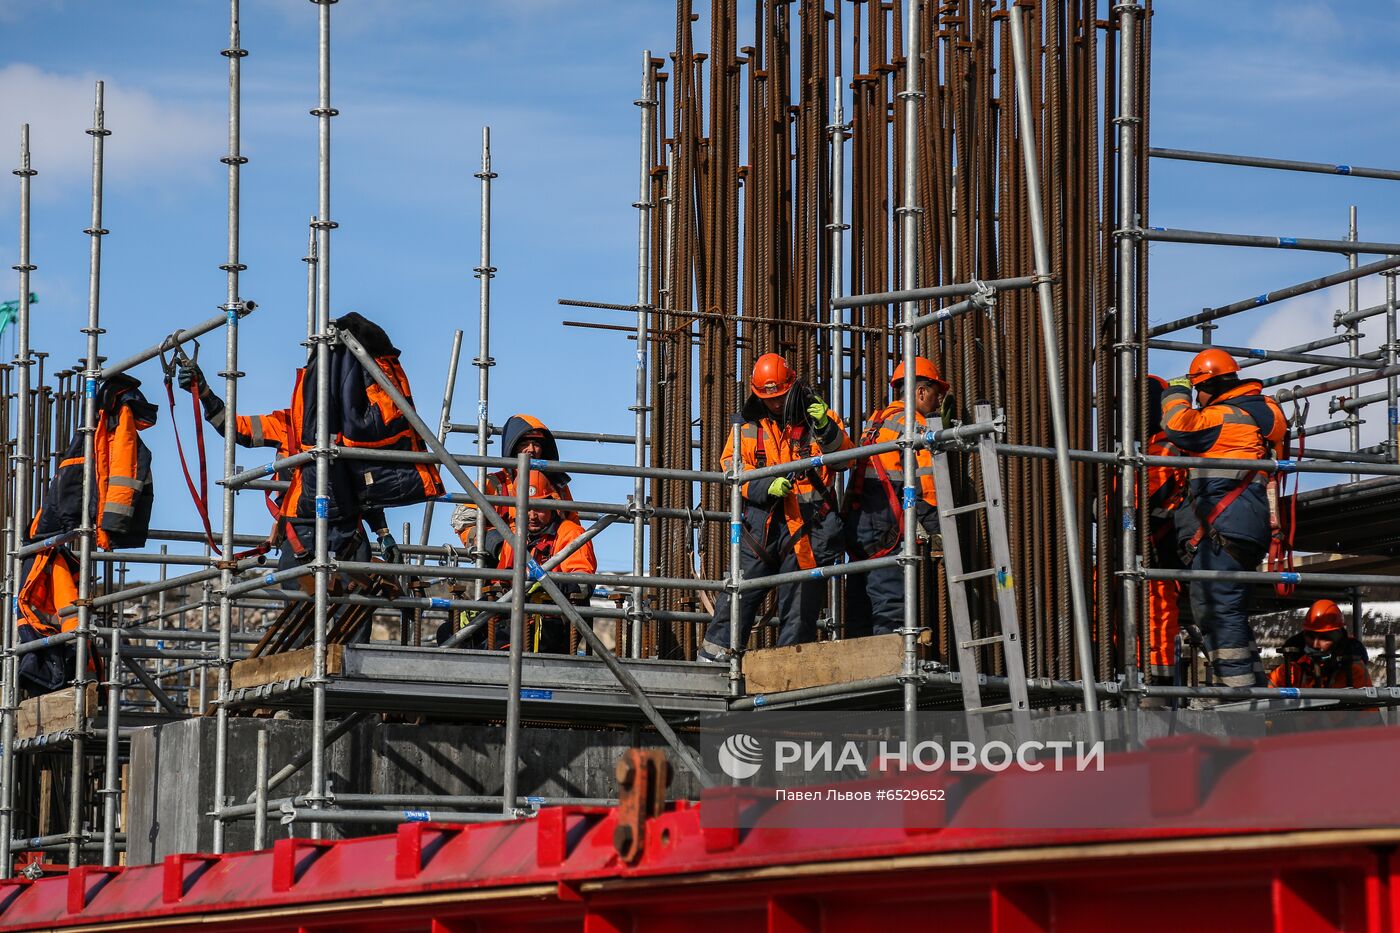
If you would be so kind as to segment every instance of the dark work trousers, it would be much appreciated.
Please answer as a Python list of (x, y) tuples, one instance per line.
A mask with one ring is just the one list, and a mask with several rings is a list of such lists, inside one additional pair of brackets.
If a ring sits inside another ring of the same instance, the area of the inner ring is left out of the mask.
[[(1190, 581), (1190, 600), (1193, 617), (1201, 631), (1207, 656), (1219, 684), (1228, 687), (1262, 686), (1266, 684), (1258, 647), (1248, 620), (1248, 612), (1251, 584), (1220, 581)], [(1250, 540), (1228, 539), (1229, 551), (1208, 538), (1203, 539), (1193, 558), (1191, 569), (1201, 571), (1254, 571), (1265, 553), (1266, 547)]]
[[(800, 582), (783, 584), (777, 587), (777, 615), (781, 625), (778, 642), (780, 646), (811, 642), (816, 639), (816, 622), (826, 598), (826, 580), (814, 578)], [(777, 566), (769, 564), (755, 552), (748, 535), (740, 539), (741, 574), (746, 581), (801, 570), (797, 557), (790, 545), (791, 536), (780, 512), (771, 519), (772, 532), (766, 538), (765, 549)], [(717, 658), (730, 647), (730, 600), (727, 592), (717, 600), (715, 614), (706, 630), (702, 650)], [(755, 623), (756, 613), (769, 588), (760, 588), (743, 592), (740, 604), (740, 644), (746, 644)], [(746, 518), (746, 525), (755, 535), (763, 535), (761, 524), (756, 530)]]
[[(862, 506), (855, 516), (855, 536), (863, 555), (874, 555), (894, 545), (886, 557), (898, 556), (902, 551), (902, 536), (899, 523), (904, 521), (904, 512), (892, 513), (886, 500), (886, 493), (882, 485), (867, 483), (861, 502)], [(871, 619), (870, 634), (878, 635), (896, 633), (904, 627), (904, 573), (901, 565), (893, 564), (869, 571), (865, 577), (865, 588), (869, 603)], [(940, 521), (934, 507), (919, 501), (917, 520), (927, 534), (937, 534)]]

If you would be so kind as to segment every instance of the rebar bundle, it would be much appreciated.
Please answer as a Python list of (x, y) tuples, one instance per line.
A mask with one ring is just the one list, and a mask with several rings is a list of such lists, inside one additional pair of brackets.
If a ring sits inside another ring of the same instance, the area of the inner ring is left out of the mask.
[[(780, 351), (859, 433), (864, 416), (889, 401), (888, 374), (898, 358), (896, 305), (853, 308), (849, 326), (831, 311), (833, 197), (849, 199), (848, 280), (837, 285), (857, 294), (1030, 274), (1033, 265), (1020, 134), (1016, 126), (1008, 12), (1004, 0), (949, 0), (920, 7), (917, 82), (917, 282), (902, 282), (897, 208), (907, 122), (903, 109), (905, 3), (755, 0), (752, 7), (754, 45), (736, 49), (736, 0), (713, 0), (708, 52), (696, 51), (697, 10), (693, 0), (678, 0), (671, 74), (655, 76), (671, 97), (659, 107), (654, 147), (652, 259), (652, 464), (661, 468), (715, 468), (755, 356)], [(1040, 125), (1036, 135), (1072, 448), (1112, 450), (1114, 423), (1093, 417), (1096, 402), (1107, 412), (1115, 368), (1115, 204), (1116, 21), (1103, 20), (1088, 0), (1040, 0), (1021, 4), (1027, 17), (1032, 95)], [(960, 417), (980, 398), (1006, 409), (1009, 442), (1048, 448), (1052, 442), (1041, 328), (1032, 292), (1008, 292), (983, 313), (962, 315), (920, 333), (920, 351), (937, 362), (954, 387)], [(1070, 607), (1050, 461), (1018, 459), (1008, 464), (1007, 483), (1029, 671), (1035, 676), (1073, 677)], [(659, 576), (722, 575), (721, 530), (660, 518), (652, 534), (653, 571)], [(1074, 499), (1086, 553), (1111, 553), (1114, 523), (1100, 522), (1090, 548), (1096, 502), (1109, 496), (1114, 480), (1108, 468), (1076, 467)], [(722, 490), (709, 490), (693, 503), (688, 483), (660, 483), (657, 501), (723, 510)], [(1148, 16), (1138, 34), (1137, 120), (1146, 125)], [(1108, 632), (1114, 593), (1107, 573), (1097, 580), (1098, 631)], [(688, 655), (695, 632), (684, 624), (670, 628), (664, 648)], [(1100, 677), (1114, 668), (1111, 637), (1096, 639)], [(833, 150), (848, 143), (849, 177), (832, 177)], [(687, 593), (658, 596), (662, 609), (697, 608)], [(1136, 334), (1145, 332), (1145, 275), (1139, 275)], [(1140, 146), (1139, 203), (1146, 205), (1146, 149)], [(833, 101), (849, 101), (850, 124), (835, 125)]]

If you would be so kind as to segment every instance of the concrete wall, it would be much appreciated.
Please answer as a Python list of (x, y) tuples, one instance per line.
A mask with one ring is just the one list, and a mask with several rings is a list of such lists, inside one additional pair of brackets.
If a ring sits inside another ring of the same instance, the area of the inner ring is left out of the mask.
[[(352, 730), (328, 749), (327, 770), (333, 793), (490, 795), (502, 793), (504, 730), (500, 725), (466, 724), (406, 725), (368, 722)], [(128, 789), (128, 864), (150, 863), (176, 852), (212, 851), (212, 821), (203, 815), (213, 808), (215, 720), (198, 718), (144, 729), (132, 737)], [(613, 763), (632, 742), (628, 731), (590, 729), (526, 728), (521, 733), (519, 785), (521, 795), (553, 797), (614, 797)], [(274, 773), (292, 757), (310, 746), (310, 723), (306, 720), (230, 719), (228, 754), (228, 792), (234, 803), (242, 803), (254, 791), (256, 735), (261, 728), (269, 732), (269, 773)], [(252, 848), (252, 820), (228, 824), (225, 849), (235, 851)], [(307, 792), (309, 766), (270, 793), (273, 799)], [(388, 832), (391, 826), (330, 825), (329, 837)], [(698, 787), (688, 774), (677, 770), (671, 791), (675, 797), (697, 796)], [(290, 834), (273, 816), (269, 820), (269, 841)], [(660, 745), (655, 736), (642, 733), (641, 745)], [(308, 827), (297, 823), (293, 834), (306, 836)]]

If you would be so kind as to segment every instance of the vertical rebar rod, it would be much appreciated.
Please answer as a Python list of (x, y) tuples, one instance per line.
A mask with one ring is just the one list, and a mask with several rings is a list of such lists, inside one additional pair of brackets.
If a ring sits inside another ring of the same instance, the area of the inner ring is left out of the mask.
[(15, 766), (13, 752), (18, 702), (18, 658), (11, 653), (17, 641), (18, 617), (13, 598), (20, 588), (23, 562), (16, 554), (26, 535), (30, 507), (29, 494), (32, 466), (32, 426), (30, 416), (30, 276), (37, 266), (32, 263), (30, 226), (31, 179), (38, 173), (31, 166), (29, 124), (23, 124), (20, 134), (20, 167), (12, 172), (20, 179), (19, 262), (13, 267), (19, 274), (19, 289), (16, 325), (16, 433), (13, 456), (15, 483), (10, 513), (11, 525), (8, 553), (11, 599), (5, 600), (3, 711), (3, 739), (0, 755), (0, 876), (10, 877), (13, 869), (12, 846)]
[[(648, 367), (646, 335), (650, 317), (650, 251), (653, 208), (650, 171), (652, 159), (653, 121), (656, 108), (652, 55), (649, 49), (643, 52), (643, 71), (641, 95), (636, 103), (640, 110), (639, 195), (635, 206), (638, 211), (638, 245), (637, 270), (634, 427), (634, 466), (645, 467), (647, 460)], [(639, 475), (634, 479), (632, 528), (633, 532), (633, 576), (642, 577), (645, 572), (645, 540), (647, 525), (645, 516), (646, 492), (645, 479)], [(630, 657), (640, 658), (645, 602), (644, 587), (633, 587), (628, 648)], [(622, 627), (619, 622), (618, 635), (620, 640)]]
[(743, 696), (742, 669), (742, 644), (740, 644), (742, 595), (739, 588), (743, 578), (741, 549), (742, 527), (742, 505), (741, 484), (734, 479), (744, 468), (741, 440), (742, 416), (736, 415), (731, 428), (730, 505), (730, 537), (728, 602), (729, 610), (730, 647), (729, 672), (729, 693), (731, 697)]
[[(448, 434), (464, 331), (455, 330), (449, 359), (449, 363), (443, 395), (438, 432), (439, 439), (445, 441)], [(420, 546), (428, 546), (435, 501), (431, 499), (426, 502), (419, 539)]]
[(259, 728), (256, 739), (255, 763), (254, 820), (254, 831), (253, 850), (258, 851), (266, 848), (268, 775), (269, 769), (268, 743), (269, 737), (266, 728)]
[(93, 553), (97, 523), (102, 517), (95, 515), (96, 483), (95, 440), (97, 412), (96, 390), (101, 368), (99, 352), (100, 314), (101, 237), (108, 232), (102, 228), (103, 160), (105, 137), (111, 133), (104, 126), (104, 83), (99, 80), (96, 84), (93, 127), (86, 132), (92, 136), (92, 178), (90, 227), (84, 231), (90, 236), (89, 269), (88, 324), (82, 331), (88, 337), (84, 379), (85, 411), (82, 432), (84, 439), (84, 456), (79, 557), (78, 618), (73, 689), (74, 713), (74, 730), (71, 742), (71, 762), (69, 806), (68, 858), (70, 867), (77, 866), (81, 852), (84, 775), (87, 670), (90, 644)]
[[(1135, 423), (1137, 375), (1136, 299), (1137, 239), (1128, 232), (1136, 229), (1137, 171), (1135, 98), (1136, 40), (1137, 16), (1141, 9), (1135, 0), (1123, 0), (1114, 7), (1119, 14), (1119, 114), (1117, 118), (1119, 188), (1117, 245), (1118, 249), (1118, 425), (1120, 451), (1123, 456), (1119, 469), (1121, 551), (1120, 555), (1123, 664), (1127, 686), (1126, 705), (1130, 710), (1138, 706), (1139, 636), (1138, 613), (1140, 584), (1132, 574), (1137, 568), (1137, 468), (1132, 457), (1136, 454), (1137, 436)], [(1105, 556), (1100, 559), (1100, 573), (1107, 573), (1111, 563)]]
[[(237, 437), (238, 325), (242, 310), (239, 275), (246, 268), (240, 261), (240, 227), (241, 167), (247, 161), (241, 154), (241, 62), (247, 53), (241, 46), (239, 0), (230, 0), (229, 44), (220, 54), (228, 59), (228, 152), (219, 160), (227, 167), (227, 260), (219, 266), (226, 274), (226, 298), (223, 309), (226, 314), (224, 388), (225, 407), (224, 432), (224, 476), (232, 476), (237, 471), (235, 459)], [(227, 805), (228, 741), (229, 720), (225, 700), (231, 688), (230, 669), (232, 662), (232, 602), (227, 592), (233, 583), (233, 570), (227, 563), (233, 554), (236, 488), (224, 484), (221, 514), (221, 559), (225, 562), (220, 569), (219, 627), (217, 687), (219, 701), (215, 715), (215, 762), (213, 811), (217, 812)], [(213, 828), (213, 846), (215, 853), (223, 853), (225, 843), (224, 823), (216, 817)]]
[(121, 682), (121, 627), (114, 623), (109, 636), (110, 655), (108, 664), (107, 703), (104, 786), (100, 793), (103, 799), (103, 866), (116, 865), (117, 806), (120, 794), (119, 775), (119, 745)]
[[(1395, 271), (1385, 272), (1386, 330), (1386, 342), (1385, 347), (1387, 367), (1393, 372), (1400, 361), (1400, 346), (1397, 342), (1397, 311)], [(1400, 399), (1397, 391), (1400, 387), (1394, 374), (1386, 379), (1387, 413), (1387, 451), (1392, 462), (1400, 463)]]
[[(480, 179), (480, 260), (473, 274), (479, 279), (479, 356), (473, 361), (478, 370), (477, 434), (478, 456), (487, 456), (489, 452), (490, 434), (489, 409), (489, 370), (496, 363), (490, 355), (490, 284), (497, 270), (491, 265), (491, 181), (498, 176), (492, 169), (490, 146), (490, 126), (482, 126), (481, 169), (474, 177)], [(476, 550), (482, 548), (486, 530), (486, 517), (478, 511), (476, 518)], [(483, 466), (477, 469), (478, 488), (486, 488), (487, 469)], [(473, 583), (474, 599), (481, 600), (483, 582), (478, 580)], [(509, 456), (509, 451), (504, 450), (504, 437), (502, 455)]]
[(517, 458), (515, 499), (509, 658), (506, 729), (503, 762), (503, 785), (502, 812), (510, 816), (516, 808), (518, 787), (522, 668), (525, 636), (526, 572), (529, 561), (528, 542), (528, 500), (530, 496), (529, 454), (522, 450)]
[(1083, 573), (1078, 516), (1075, 510), (1072, 469), (1069, 458), (1068, 425), (1058, 335), (1051, 284), (1052, 270), (1046, 235), (1036, 140), (1036, 123), (1030, 89), (1030, 72), (1022, 7), (1013, 2), (1009, 7), (1016, 88), (1017, 118), (1020, 130), (1039, 314), (1044, 345), (1046, 379), (1052, 426), (1060, 510), (1077, 656), (1085, 707), (1088, 716), (1090, 741), (1099, 741), (1095, 674)]
[[(316, 416), (314, 596), (313, 685), (310, 789), (306, 799), (312, 809), (322, 809), (326, 801), (325, 753), (327, 624), (330, 561), (328, 538), (330, 452), (329, 411), (330, 384), (329, 379), (331, 330), (330, 319), (330, 233), (337, 226), (332, 220), (330, 197), (331, 140), (330, 119), (338, 113), (331, 107), (330, 12), (334, 0), (312, 0), (318, 8), (318, 106), (313, 114), (318, 119), (318, 195), (317, 332), (314, 338), (317, 376), (315, 389), (317, 404)], [(313, 821), (310, 832), (312, 838), (322, 838), (323, 824)]]

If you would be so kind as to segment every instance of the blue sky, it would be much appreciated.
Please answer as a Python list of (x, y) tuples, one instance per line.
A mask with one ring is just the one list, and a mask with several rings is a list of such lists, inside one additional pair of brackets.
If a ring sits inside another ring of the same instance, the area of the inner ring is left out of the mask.
[[(561, 295), (627, 303), (634, 295), (637, 92), (642, 48), (665, 54), (675, 43), (669, 0), (517, 0), (498, 4), (393, 0), (344, 0), (334, 6), (334, 106), (333, 277), (334, 313), (357, 310), (384, 323), (403, 350), (421, 409), (435, 420), (453, 328), (467, 330), (455, 417), (468, 421), (475, 406), (475, 333), (479, 135), (483, 123), (493, 126), (494, 190), (493, 421), (524, 409), (563, 429), (631, 432), (631, 347), (620, 334), (559, 327), (565, 317), (627, 323), (627, 316), (560, 309)], [(226, 61), (227, 4), (142, 0), (123, 3), (0, 0), (0, 168), (15, 168), (19, 123), (32, 123), (34, 162), (35, 347), (50, 351), (50, 369), (77, 359), (86, 304), (89, 127), (93, 80), (107, 80), (108, 147), (102, 304), (106, 354), (119, 357), (212, 314), (224, 298), (225, 215)], [(1161, 2), (1155, 23), (1153, 141), (1158, 145), (1387, 166), (1400, 164), (1395, 123), (1377, 103), (1396, 99), (1400, 2)], [(243, 296), (261, 304), (242, 330), (243, 411), (285, 406), (304, 331), (306, 224), (315, 206), (315, 6), (303, 0), (243, 0), (244, 65)], [(1349, 203), (1359, 205), (1364, 239), (1400, 241), (1400, 186), (1386, 182), (1155, 162), (1152, 223), (1164, 226), (1298, 236), (1342, 237)], [(1338, 269), (1345, 261), (1331, 255), (1152, 245), (1152, 318), (1160, 321)], [(1346, 301), (1342, 288), (1225, 322), (1217, 341), (1279, 347), (1329, 333), (1331, 312)], [(188, 527), (194, 522), (165, 417), (147, 438), (158, 455), (156, 525)], [(8, 173), (0, 184), (0, 263), (15, 263), (17, 183)], [(628, 537), (609, 533), (599, 547), (605, 568), (630, 564)], [(621, 499), (631, 484), (588, 479), (575, 492), (586, 499)], [(262, 533), (268, 520), (260, 502), (241, 497), (239, 531)], [(564, 456), (630, 458), (630, 450), (568, 445)], [(1184, 370), (1186, 358), (1161, 353), (1155, 369)], [(137, 373), (158, 396), (159, 368), (149, 363)], [(1379, 283), (1367, 282), (1362, 303), (1378, 301)], [(222, 338), (213, 334), (205, 351), (222, 355)], [(241, 465), (263, 462), (260, 453), (240, 452)], [(417, 525), (418, 508), (394, 516)], [(1365, 342), (1374, 347), (1383, 335), (1372, 326)]]

